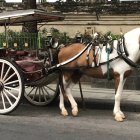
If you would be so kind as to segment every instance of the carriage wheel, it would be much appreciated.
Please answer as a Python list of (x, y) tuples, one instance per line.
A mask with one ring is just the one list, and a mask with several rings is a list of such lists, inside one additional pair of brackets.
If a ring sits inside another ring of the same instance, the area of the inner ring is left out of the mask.
[(20, 73), (16, 64), (6, 59), (2, 59), (4, 58), (0, 59), (0, 114), (6, 114), (12, 112), (19, 104), (21, 100), (23, 93), (24, 90), (22, 77)]
[(48, 105), (54, 102), (57, 97), (58, 97), (59, 93), (59, 73), (52, 73), (48, 75), (46, 76), (48, 77), (44, 77), (42, 80), (42, 82), (36, 84), (25, 86), (25, 90), (24, 95), (27, 100), (33, 105), (44, 106)]

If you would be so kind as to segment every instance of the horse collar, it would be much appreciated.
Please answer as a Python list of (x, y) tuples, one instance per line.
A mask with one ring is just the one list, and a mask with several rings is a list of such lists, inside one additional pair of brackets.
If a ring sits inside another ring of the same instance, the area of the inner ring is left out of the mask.
[(118, 41), (117, 47), (117, 51), (124, 55), (128, 57), (129, 55), (128, 51), (125, 44), (125, 39), (123, 35)]

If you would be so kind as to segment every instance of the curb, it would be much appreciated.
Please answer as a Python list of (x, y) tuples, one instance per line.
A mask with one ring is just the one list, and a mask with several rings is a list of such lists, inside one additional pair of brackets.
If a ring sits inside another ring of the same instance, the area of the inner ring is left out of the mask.
[[(105, 99), (94, 99), (84, 98), (84, 104), (85, 102), (84, 106), (80, 98), (75, 98), (77, 102), (79, 107), (85, 109), (90, 109), (97, 110), (95, 109), (104, 110), (111, 110), (113, 111), (114, 106), (114, 102), (113, 100)], [(132, 101), (122, 101), (121, 103), (121, 107), (122, 111), (135, 112), (140, 112), (140, 102)]]

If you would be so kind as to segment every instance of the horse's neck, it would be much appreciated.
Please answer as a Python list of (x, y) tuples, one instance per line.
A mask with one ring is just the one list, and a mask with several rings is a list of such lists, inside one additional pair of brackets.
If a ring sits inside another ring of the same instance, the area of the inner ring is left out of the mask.
[[(117, 49), (117, 45), (115, 45), (112, 52), (109, 54), (107, 54), (106, 47), (107, 46), (103, 46), (103, 47), (100, 52), (101, 52), (100, 63), (106, 62), (107, 60), (108, 55), (109, 55), (109, 59), (112, 59), (118, 56)], [(115, 44), (118, 42), (114, 42)], [(115, 46), (116, 46), (116, 47), (115, 48)]]
[(134, 33), (136, 32), (129, 32), (131, 33), (128, 32), (125, 36), (125, 42), (127, 49), (129, 53), (129, 57), (131, 60), (135, 62), (139, 59), (140, 55), (140, 50), (139, 37), (140, 33), (138, 32)]
[[(134, 62), (137, 62), (138, 58), (139, 60), (140, 53), (139, 48), (139, 44), (138, 43), (134, 43), (134, 45), (128, 41), (128, 43), (126, 43), (126, 48), (128, 52), (129, 56), (127, 57), (130, 59)], [(119, 40), (115, 40), (113, 43), (113, 49), (112, 53), (109, 54), (109, 60), (114, 58), (118, 56), (120, 54), (117, 53), (118, 41)], [(107, 61), (107, 56), (108, 58), (107, 54), (108, 55), (106, 51), (106, 46), (104, 46), (101, 51), (101, 54), (100, 63), (102, 63), (106, 61)], [(126, 40), (127, 42), (127, 39)]]

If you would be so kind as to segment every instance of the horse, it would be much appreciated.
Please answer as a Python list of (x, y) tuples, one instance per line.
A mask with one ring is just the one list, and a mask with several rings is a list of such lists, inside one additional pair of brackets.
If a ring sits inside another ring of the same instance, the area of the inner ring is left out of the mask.
[[(120, 107), (121, 99), (121, 97), (123, 90), (124, 85), (127, 78), (132, 72), (133, 68), (133, 65), (136, 65), (136, 62), (138, 62), (140, 58), (140, 28), (136, 28), (128, 32), (123, 35), (123, 39), (119, 40), (113, 40), (112, 43), (106, 42), (106, 44), (101, 47), (100, 46), (96, 46), (94, 43), (90, 43), (87, 45), (80, 43), (76, 43), (70, 44), (64, 47), (60, 48), (58, 55), (58, 61), (60, 64), (64, 63), (64, 65), (60, 66), (61, 74), (60, 82), (61, 81), (59, 86), (60, 90), (60, 100), (59, 105), (61, 112), (62, 116), (67, 116), (68, 112), (66, 108), (65, 109), (64, 100), (66, 96), (69, 101), (70, 101), (73, 116), (77, 116), (78, 114), (78, 106), (73, 96), (72, 95), (72, 91), (71, 91), (74, 85), (78, 82), (80, 78), (84, 75), (90, 76), (94, 78), (105, 78), (109, 77), (107, 76), (108, 74), (111, 79), (114, 79), (115, 87), (115, 100), (113, 112), (114, 118), (116, 121), (120, 122), (124, 121), (125, 117), (125, 116)], [(74, 58), (78, 53), (79, 57)], [(83, 50), (84, 50), (80, 55), (79, 53)], [(68, 60), (72, 59), (73, 57), (74, 59), (71, 61)], [(111, 50), (107, 48), (112, 48), (112, 52)], [(89, 49), (84, 49), (87, 47)], [(109, 50), (109, 54), (108, 52), (107, 50)], [(67, 61), (69, 62), (65, 63), (66, 61)]]

